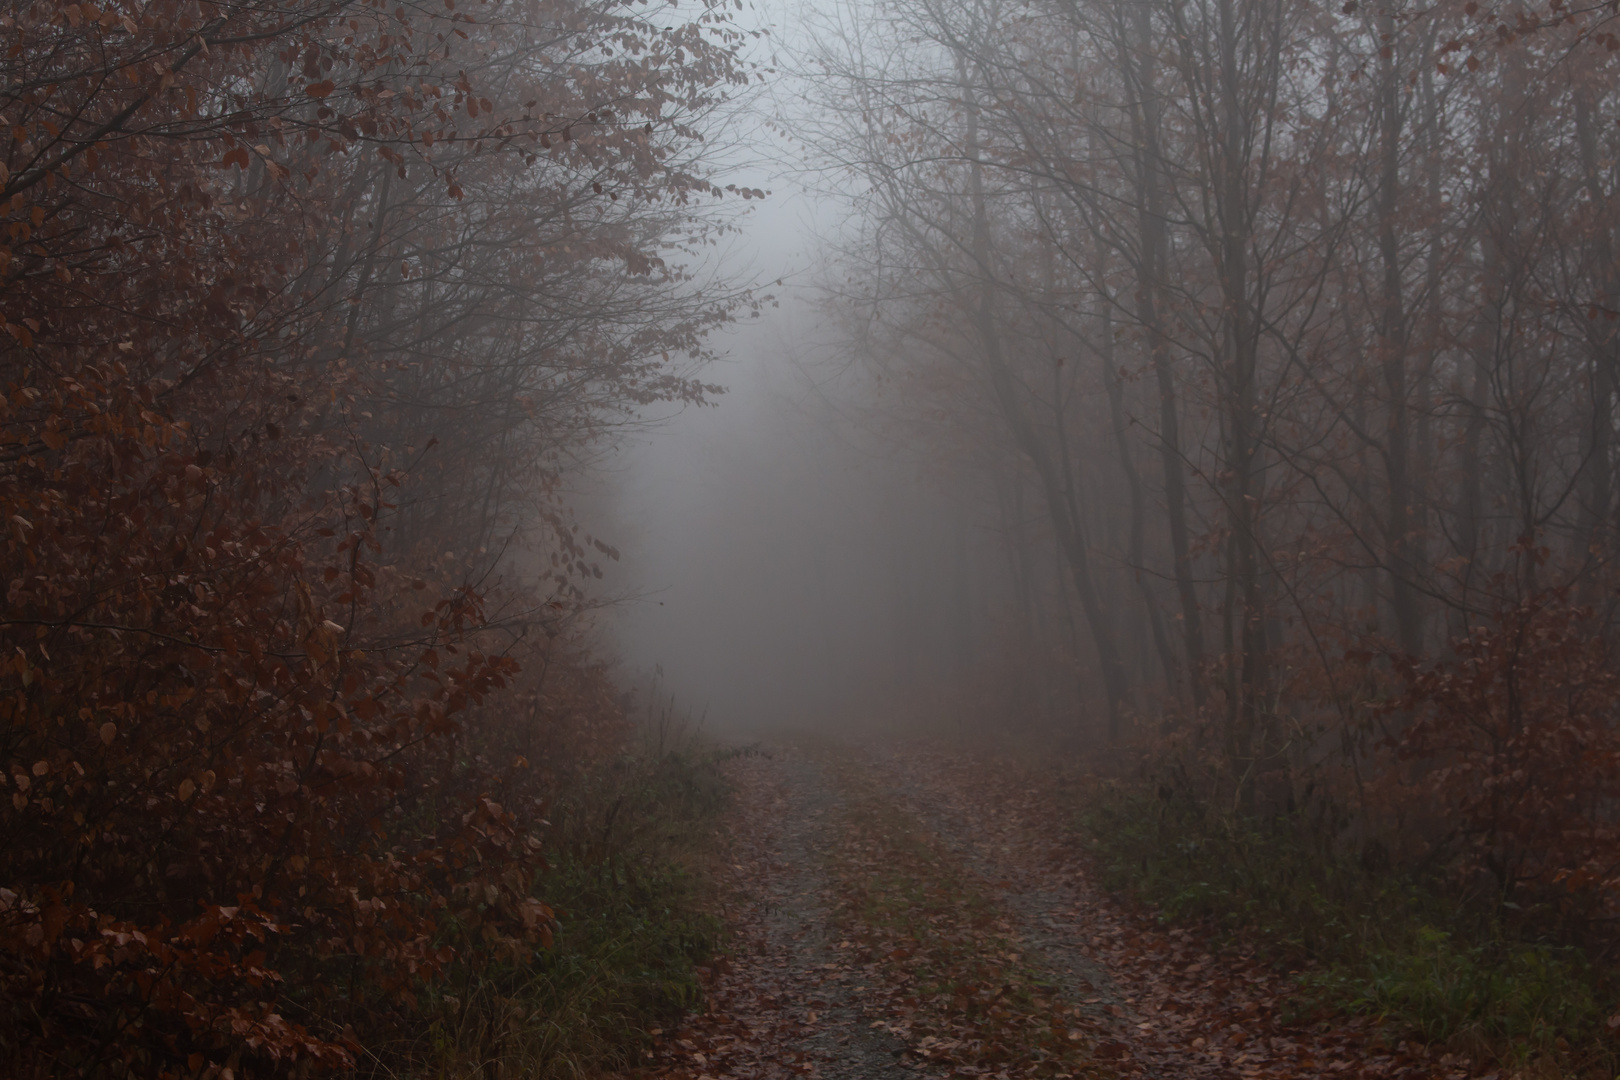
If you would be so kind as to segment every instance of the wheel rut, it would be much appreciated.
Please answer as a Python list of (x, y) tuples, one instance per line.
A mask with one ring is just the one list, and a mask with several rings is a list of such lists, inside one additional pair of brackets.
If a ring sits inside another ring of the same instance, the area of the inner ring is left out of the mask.
[(798, 747), (787, 744), (739, 761), (733, 775), (738, 788), (739, 818), (732, 835), (723, 877), (731, 897), (727, 914), (732, 936), (727, 958), (715, 968), (708, 1009), (661, 1045), (656, 1071), (670, 1076), (767, 1078), (809, 1076), (835, 1080), (884, 1080), (918, 1075), (900, 1063), (906, 1045), (865, 1018), (863, 973), (839, 962), (839, 934), (833, 918), (833, 885), (825, 854), (835, 844), (844, 798), (820, 763)]
[[(1301, 1076), (1463, 1079), (1465, 1073), (1436, 1067), (1416, 1051), (1375, 1047), (1355, 1025), (1299, 1030), (1281, 1020), (1289, 979), (1247, 957), (1211, 948), (1189, 929), (1167, 929), (1099, 892), (1038, 788), (1007, 768), (914, 747), (809, 739), (774, 746), (733, 763), (737, 800), (721, 869), (730, 945), (711, 973), (707, 1007), (661, 1041), (640, 1075), (673, 1080), (769, 1080), (805, 1076), (838, 1080), (991, 1078), (995, 1080), (1277, 1080)], [(918, 919), (906, 922), (912, 895)]]

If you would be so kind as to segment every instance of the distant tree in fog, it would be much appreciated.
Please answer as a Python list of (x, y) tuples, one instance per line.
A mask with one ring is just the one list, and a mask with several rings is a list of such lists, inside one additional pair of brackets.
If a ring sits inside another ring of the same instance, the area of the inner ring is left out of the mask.
[[(877, 370), (906, 377), (905, 407), (940, 419), (918, 436), (975, 440), (996, 460), (1009, 544), (1056, 546), (1090, 643), (1089, 678), (1116, 738), (1126, 718), (1161, 711), (1221, 746), (1245, 800), (1326, 730), (1359, 747), (1371, 731), (1357, 649), (1413, 658), (1444, 657), (1449, 640), (1505, 610), (1551, 595), (1599, 601), (1595, 626), (1608, 633), (1614, 545), (1615, 284), (1612, 263), (1616, 142), (1613, 61), (1583, 16), (1513, 29), (1476, 5), (1321, 7), (1273, 1), (882, 0), (848, 4), (823, 18), (809, 62), (827, 120), (810, 131), (820, 167), (848, 178), (858, 237), (846, 246), (836, 303), (862, 314), (857, 345)], [(1013, 518), (1024, 490), (1038, 491), (1047, 528), (1032, 532)]]

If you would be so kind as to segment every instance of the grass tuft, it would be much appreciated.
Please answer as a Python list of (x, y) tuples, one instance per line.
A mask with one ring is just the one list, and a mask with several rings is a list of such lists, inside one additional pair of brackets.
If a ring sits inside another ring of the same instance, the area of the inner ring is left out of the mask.
[(451, 1077), (478, 1075), (497, 1062), (500, 1074), (545, 1080), (580, 1077), (631, 1066), (650, 1045), (649, 1029), (676, 1022), (682, 1013), (700, 1006), (703, 991), (696, 968), (713, 954), (721, 929), (716, 919), (703, 911), (701, 886), (689, 871), (670, 865), (649, 867), (619, 860), (591, 864), (568, 858), (544, 873), (539, 886), (560, 910), (555, 943), (532, 963), (462, 973), (439, 994), (439, 1017), (425, 1037), (430, 1049), (420, 1074)]
[(651, 1047), (653, 1030), (676, 1025), (682, 1015), (702, 1004), (701, 966), (716, 953), (722, 934), (705, 869), (720, 816), (731, 798), (722, 763), (739, 752), (710, 748), (690, 729), (671, 723), (667, 708), (623, 753), (559, 775), (548, 837), (548, 866), (538, 874), (531, 891), (557, 912), (553, 945), (533, 956), (461, 966), (429, 990), (433, 1021), (407, 1045), (387, 1048), (373, 1063), (372, 1075), (399, 1079), (469, 1080), (491, 1076), (520, 1076), (528, 1080), (577, 1080), (635, 1066)]
[(1203, 923), (1230, 940), (1251, 943), (1278, 965), (1303, 970), (1292, 1009), (1295, 1020), (1349, 1013), (1374, 1017), (1389, 1040), (1416, 1039), (1500, 1064), (1520, 1066), (1534, 1058), (1555, 1059), (1576, 1072), (1598, 1067), (1611, 1076), (1617, 1060), (1606, 1021), (1618, 987), (1577, 948), (1542, 939), (1535, 921), (1467, 895), (1445, 880), (1401, 871), (1344, 845), (1333, 829), (1295, 814), (1266, 822), (1216, 814), (1184, 794), (1122, 786), (1110, 788), (1089, 806), (1083, 827), (1102, 868), (1104, 884), (1153, 906), (1165, 921)]

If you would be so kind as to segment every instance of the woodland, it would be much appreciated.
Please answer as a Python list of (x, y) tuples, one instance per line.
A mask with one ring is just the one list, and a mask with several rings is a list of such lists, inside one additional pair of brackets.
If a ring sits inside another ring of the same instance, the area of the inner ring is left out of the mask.
[(0, 1040), (11, 1076), (238, 1076), (347, 1071), (387, 1054), (407, 1062), (449, 990), (550, 945), (556, 914), (535, 886), (542, 848), (567, 851), (558, 777), (623, 741), (623, 694), (580, 633), (591, 582), (618, 550), (581, 531), (556, 493), (561, 477), (648, 403), (702, 401), (715, 391), (695, 378), (705, 333), (752, 303), (745, 292), (700, 287), (686, 267), (722, 220), (695, 208), (714, 197), (697, 128), (747, 79), (739, 32), (718, 2), (679, 13), (629, 4), (312, 1), (51, 3), (5, 7), (3, 335), (0, 476), (5, 525), (4, 823), (0, 828)]
[[(1056, 726), (1106, 760), (1129, 794), (1105, 797), (1098, 841), (1117, 881), (1175, 912), (1272, 931), (1292, 957), (1357, 954), (1360, 1006), (1387, 1015), (1404, 1007), (1375, 985), (1399, 965), (1494, 969), (1550, 963), (1568, 1001), (1592, 991), (1612, 1003), (1620, 876), (1616, 657), (1616, 216), (1615, 38), (1609, 9), (1529, 4), (1148, 0), (1067, 3), (898, 0), (829, 6), (815, 19), (809, 66), (819, 109), (798, 134), (821, 175), (840, 178), (854, 211), (827, 301), (873, 384), (874, 408), (929, 451), (922, 467), (964, 493), (984, 532), (979, 610), (989, 623), (962, 672), (982, 724)], [(1379, 934), (1417, 889), (1445, 911), (1412, 916), (1404, 945)], [(1434, 992), (1480, 1020), (1491, 992), (1462, 981)]]
[[(792, 831), (821, 811), (821, 774), (864, 792), (843, 757), (761, 782), (754, 759), (695, 741), (657, 688), (627, 678), (596, 630), (603, 571), (621, 552), (575, 517), (569, 484), (655, 408), (713, 404), (715, 334), (770, 302), (707, 257), (761, 190), (727, 183), (717, 139), (729, 112), (770, 74), (804, 90), (777, 122), (805, 183), (845, 208), (816, 308), (864, 379), (863, 406), (980, 525), (973, 641), (935, 681), (980, 736), (1034, 749), (1045, 771), (909, 765), (924, 789), (1043, 822), (1055, 882), (1093, 878), (1167, 922), (1238, 946), (1249, 985), (1306, 971), (1322, 1016), (1359, 1013), (1492, 1064), (1614, 1072), (1620, 813), (1620, 490), (1620, 115), (1613, 6), (1281, 0), (877, 0), (810, 7), (794, 72), (760, 69), (737, 4), (594, 0), (13, 0), (1, 9), (0, 482), (5, 598), (0, 624), (0, 1051), (16, 1077), (576, 1076), (631, 1069), (718, 1076), (681, 1017), (717, 1030), (740, 991), (716, 951), (753, 933), (731, 899), (778, 871), (749, 824)], [(1131, 1075), (1126, 1037), (1065, 1020), (1005, 972), (1019, 919), (969, 912), (960, 882), (883, 886), (926, 846), (869, 796), (872, 816), (805, 884), (893, 993), (886, 1025), (909, 1069), (977, 1047), (945, 1075)], [(1181, 937), (1094, 912), (1091, 931), (1215, 967)], [(1118, 1020), (1148, 994), (1083, 1000)], [(1374, 1072), (1422, 1071), (1405, 1041)], [(1200, 1069), (1238, 1069), (1199, 1034)], [(1251, 1001), (1232, 1028), (1282, 1013)]]

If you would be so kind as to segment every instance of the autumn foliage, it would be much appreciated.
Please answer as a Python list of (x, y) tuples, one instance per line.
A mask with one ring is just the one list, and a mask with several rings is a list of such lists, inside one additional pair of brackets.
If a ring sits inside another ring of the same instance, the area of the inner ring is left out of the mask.
[[(1127, 0), (918, 3), (845, 4), (821, 22), (813, 53), (819, 111), (804, 123), (819, 166), (848, 178), (853, 224), (827, 308), (844, 319), (848, 353), (867, 362), (869, 393), (924, 469), (985, 524), (971, 533), (983, 552), (956, 608), (964, 647), (942, 679), (983, 671), (979, 701), (1032, 702), (1031, 708), (955, 707), (983, 726), (1029, 713), (1143, 782), (1143, 805), (1190, 831), (1154, 833), (1166, 864), (1188, 872), (1166, 896), (1196, 895), (1224, 868), (1188, 855), (1205, 839), (1290, 847), (1374, 891), (1392, 881), (1438, 891), (1484, 948), (1571, 946), (1601, 972), (1613, 972), (1620, 765), (1619, 575), (1620, 281), (1613, 272), (1620, 231), (1620, 48), (1611, 11), (1554, 4)], [(1260, 875), (1229, 911), (1290, 900)], [(1149, 861), (1123, 840), (1121, 864), (1148, 874)]]
[(669, 21), (614, 3), (133, 2), (98, 4), (6, 4), (0, 176), (0, 509), (5, 531), (0, 674), (0, 974), (7, 1002), (0, 1037), (12, 1076), (243, 1076), (349, 1067), (381, 1016), (408, 1016), (416, 994), (453, 960), (520, 955), (549, 939), (553, 913), (532, 891), (544, 797), (535, 734), (555, 707), (611, 721), (611, 696), (569, 640), (591, 551), (551, 494), (565, 464), (634, 404), (705, 394), (670, 357), (694, 354), (738, 299), (698, 296), (680, 270), (681, 245), (702, 236), (689, 197), (711, 188), (692, 149), (699, 122), (741, 78), (734, 33), (716, 9)]
[(1410, 716), (1397, 738), (1399, 757), (1422, 766), (1411, 797), (1429, 803), (1442, 851), (1465, 873), (1488, 873), (1496, 896), (1553, 902), (1587, 931), (1620, 909), (1620, 837), (1613, 819), (1613, 796), (1620, 784), (1620, 680), (1609, 643), (1592, 632), (1593, 613), (1548, 595), (1509, 609), (1454, 643), (1454, 654), (1442, 661), (1406, 669), (1406, 693), (1389, 704), (1391, 713)]

